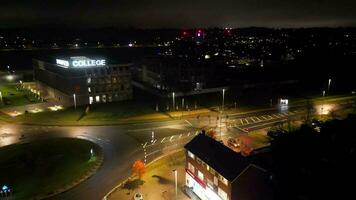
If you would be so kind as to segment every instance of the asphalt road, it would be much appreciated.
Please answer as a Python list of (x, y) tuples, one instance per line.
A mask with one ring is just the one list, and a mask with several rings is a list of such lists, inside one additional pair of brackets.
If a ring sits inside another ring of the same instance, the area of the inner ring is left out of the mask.
[[(120, 182), (130, 175), (132, 162), (137, 159), (144, 159), (149, 162), (169, 151), (175, 150), (180, 148), (194, 136), (200, 128), (205, 127), (210, 124), (215, 124), (209, 119), (202, 119), (190, 118), (192, 119), (165, 121), (167, 122), (154, 122), (115, 126), (82, 126), (78, 127), (42, 126), (30, 126), (11, 124), (0, 124), (0, 147), (16, 143), (55, 137), (66, 137), (81, 138), (93, 141), (98, 144), (103, 148), (104, 160), (102, 167), (91, 177), (74, 188), (50, 199), (63, 199), (78, 200), (76, 199), (96, 200), (100, 199), (109, 191)], [(276, 122), (284, 120), (290, 117), (303, 115), (304, 111), (299, 108), (292, 110), (276, 110), (265, 112), (258, 112), (241, 115), (232, 115), (227, 119), (225, 119), (226, 123), (215, 122), (216, 125), (232, 128), (236, 128), (239, 133), (243, 134), (247, 130), (255, 130), (271, 126)], [(152, 132), (154, 132), (154, 137), (152, 141)]]

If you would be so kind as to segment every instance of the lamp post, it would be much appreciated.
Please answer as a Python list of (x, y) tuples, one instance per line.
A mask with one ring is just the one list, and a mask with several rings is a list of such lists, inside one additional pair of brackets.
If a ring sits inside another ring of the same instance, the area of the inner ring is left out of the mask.
[(332, 82), (331, 78), (329, 78), (328, 83), (328, 94), (330, 92), (331, 80)]
[(220, 121), (219, 123), (220, 125), (220, 140), (222, 137), (222, 129), (221, 125), (222, 121), (222, 115), (224, 111), (224, 106), (225, 92), (225, 88), (223, 88), (222, 93), (222, 110), (220, 114), (220, 119), (219, 117)]
[(175, 92), (172, 92), (172, 100), (173, 106), (173, 110), (175, 110)]
[(222, 95), (222, 113), (224, 110), (224, 105), (225, 93), (225, 89), (223, 89), (222, 92), (223, 92)]
[(74, 106), (76, 110), (76, 94), (74, 92), (73, 96)]
[(177, 176), (177, 170), (175, 169), (173, 170), (175, 177), (175, 199), (178, 200), (178, 191)]
[(0, 102), (2, 105), (3, 101), (2, 92), (0, 90)]

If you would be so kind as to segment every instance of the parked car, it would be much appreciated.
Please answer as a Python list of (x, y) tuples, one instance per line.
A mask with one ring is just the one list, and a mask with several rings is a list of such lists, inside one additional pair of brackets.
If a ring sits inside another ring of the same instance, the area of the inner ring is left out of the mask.
[(134, 196), (134, 200), (143, 200), (143, 195), (139, 193), (136, 193)]

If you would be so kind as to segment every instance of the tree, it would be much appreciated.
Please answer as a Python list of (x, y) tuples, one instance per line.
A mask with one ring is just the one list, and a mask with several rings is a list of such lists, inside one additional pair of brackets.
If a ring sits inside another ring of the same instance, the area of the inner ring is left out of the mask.
[(217, 138), (217, 134), (215, 130), (213, 129), (209, 129), (206, 134), (208, 134), (206, 135), (212, 138), (215, 139)]
[(132, 168), (133, 173), (137, 175), (140, 179), (142, 176), (145, 172), (145, 165), (143, 161), (141, 160), (136, 160), (133, 165)]

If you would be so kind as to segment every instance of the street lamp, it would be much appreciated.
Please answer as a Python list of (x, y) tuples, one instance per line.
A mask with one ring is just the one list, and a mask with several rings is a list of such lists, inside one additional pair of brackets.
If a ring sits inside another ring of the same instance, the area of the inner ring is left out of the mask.
[(175, 109), (175, 92), (173, 92), (172, 95), (173, 109), (174, 111)]
[(328, 81), (328, 94), (330, 92), (331, 80), (330, 78)]
[(223, 90), (222, 97), (222, 113), (224, 110), (224, 104), (225, 92), (225, 88), (223, 88), (222, 92)]
[(73, 96), (74, 106), (76, 110), (76, 94), (74, 92)]
[(3, 101), (2, 92), (0, 90), (0, 102), (2, 105)]
[(177, 176), (177, 170), (175, 169), (173, 170), (175, 177), (175, 199), (178, 200), (178, 191)]

